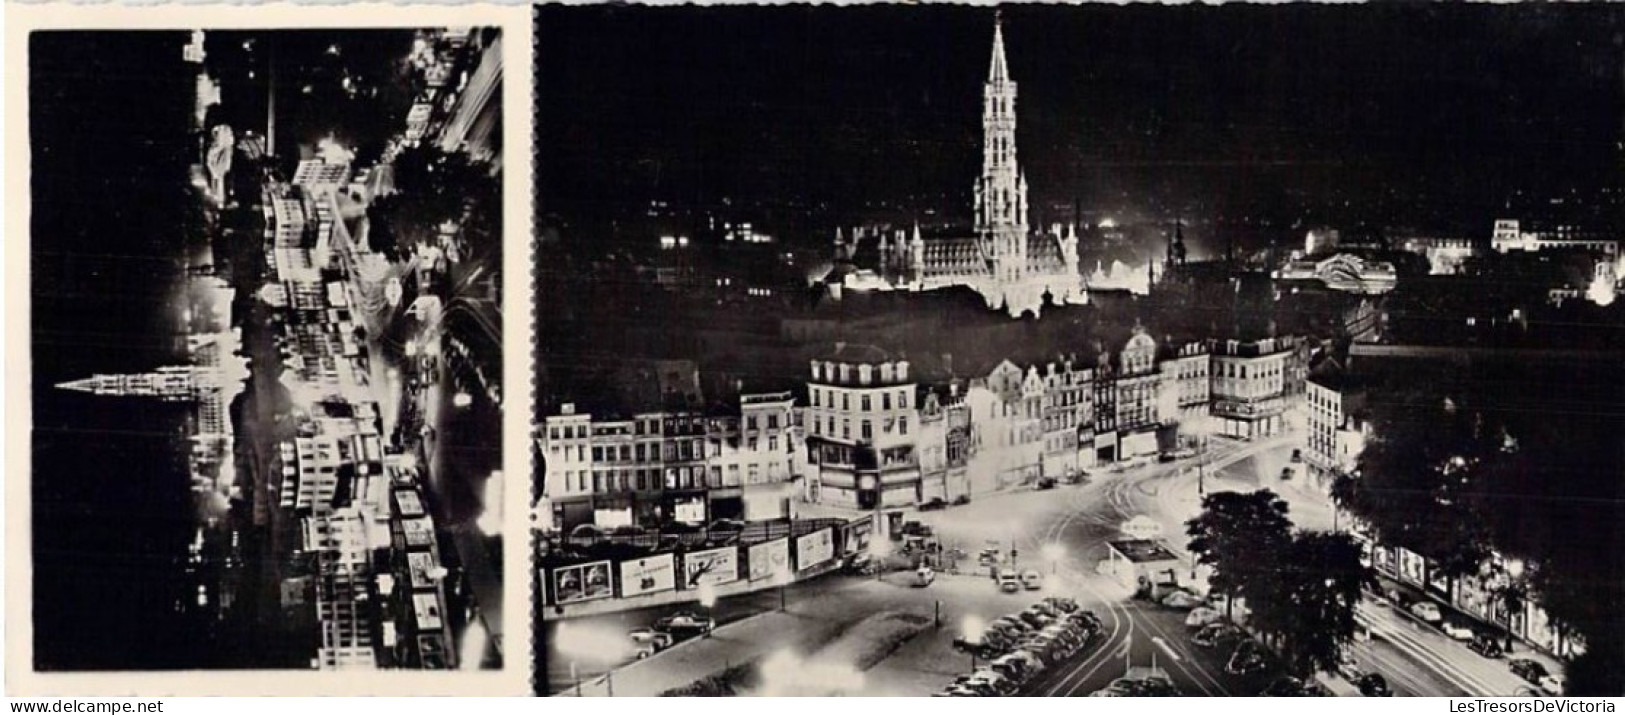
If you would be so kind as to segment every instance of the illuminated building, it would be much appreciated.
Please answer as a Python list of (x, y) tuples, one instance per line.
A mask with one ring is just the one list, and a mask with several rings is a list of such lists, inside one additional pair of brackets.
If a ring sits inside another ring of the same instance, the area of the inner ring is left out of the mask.
[(1003, 309), (1013, 317), (1042, 311), (1046, 292), (1058, 303), (1086, 301), (1078, 264), (1078, 243), (1076, 227), (1039, 234), (1030, 230), (1027, 181), (1018, 161), (1015, 140), (1017, 83), (1011, 79), (1005, 57), (1002, 26), (996, 25), (990, 67), (983, 94), (983, 160), (981, 174), (974, 185), (975, 205), (974, 237), (924, 237), (916, 225), (911, 235), (882, 233), (875, 237), (880, 243), (881, 264), (869, 273), (850, 266), (863, 236), (855, 232), (850, 245), (838, 232), (835, 247), (839, 264), (825, 281), (836, 298), (845, 290), (929, 290), (966, 285), (981, 294), (989, 307)]

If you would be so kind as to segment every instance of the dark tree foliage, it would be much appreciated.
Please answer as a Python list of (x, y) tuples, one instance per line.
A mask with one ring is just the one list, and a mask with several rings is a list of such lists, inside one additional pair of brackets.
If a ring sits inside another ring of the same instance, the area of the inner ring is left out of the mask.
[(1355, 627), (1354, 608), (1361, 598), (1361, 585), (1366, 575), (1360, 560), (1361, 548), (1351, 537), (1343, 533), (1298, 532), (1284, 548), (1273, 552), (1276, 559), (1259, 570), (1243, 588), (1251, 614), (1249, 623), (1275, 643), (1289, 671), (1300, 677), (1307, 677), (1320, 670), (1336, 668), (1343, 647), (1352, 639)]
[(1349, 511), (1366, 518), (1382, 542), (1408, 549), (1424, 556), (1453, 577), (1474, 573), (1489, 554), (1484, 524), (1473, 512), (1475, 490), (1479, 489), (1487, 466), (1479, 456), (1498, 448), (1500, 434), (1486, 428), (1481, 421), (1447, 400), (1413, 392), (1374, 404), (1375, 433), (1360, 456), (1358, 476), (1341, 476), (1333, 484), (1333, 497)]
[(1337, 480), (1333, 493), (1343, 506), (1369, 524), (1379, 540), (1424, 554), (1453, 575), (1476, 572), (1491, 550), (1526, 563), (1526, 576), (1506, 582), (1491, 595), (1510, 605), (1532, 600), (1545, 610), (1562, 637), (1585, 643), (1585, 652), (1568, 666), (1569, 693), (1625, 695), (1625, 624), (1616, 607), (1625, 597), (1625, 424), (1618, 406), (1625, 403), (1618, 380), (1607, 368), (1562, 367), (1477, 366), (1452, 383), (1385, 393), (1371, 401), (1373, 436), (1361, 457), (1357, 474)]
[(392, 245), (399, 255), (409, 254), (417, 245), (433, 241), (444, 223), (461, 226), (470, 248), (477, 253), (493, 251), (500, 245), (501, 223), (501, 185), (488, 164), (471, 159), (465, 152), (445, 152), (436, 147), (427, 145), (402, 150), (392, 165), (395, 193), (375, 200), (368, 213), (373, 232), (383, 230), (382, 238), (369, 241), (381, 251)]
[(1264, 489), (1249, 493), (1233, 492), (1210, 493), (1204, 497), (1202, 513), (1187, 522), (1188, 547), (1201, 563), (1211, 568), (1210, 584), (1213, 590), (1227, 596), (1227, 616), (1234, 597), (1251, 597), (1250, 588), (1270, 577), (1270, 571), (1277, 560), (1274, 556), (1290, 544), (1292, 524), (1288, 516), (1288, 504), (1272, 491)]

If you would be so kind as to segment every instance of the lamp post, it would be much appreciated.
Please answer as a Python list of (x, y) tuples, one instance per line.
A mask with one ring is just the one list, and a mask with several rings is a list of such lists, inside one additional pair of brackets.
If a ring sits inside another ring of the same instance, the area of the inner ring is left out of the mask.
[(962, 636), (970, 647), (971, 669), (973, 673), (977, 670), (977, 663), (976, 647), (980, 645), (984, 636), (985, 625), (980, 617), (973, 615), (966, 615), (962, 622)]
[(1050, 562), (1052, 569), (1052, 575), (1058, 574), (1058, 562), (1064, 558), (1065, 554), (1064, 547), (1058, 543), (1053, 542), (1043, 546), (1043, 553), (1045, 558)]
[(877, 581), (882, 579), (884, 568), (884, 559), (890, 554), (890, 543), (883, 538), (872, 536), (869, 545), (869, 552)]
[(1198, 493), (1199, 497), (1205, 497), (1205, 471), (1206, 451), (1204, 448), (1198, 457)]
[(700, 605), (704, 608), (706, 617), (712, 621), (712, 628), (708, 628), (704, 630), (704, 638), (710, 638), (715, 625), (714, 612), (714, 608), (716, 601), (716, 595), (712, 584), (708, 581), (702, 581), (698, 585), (698, 596)]
[(779, 605), (780, 612), (787, 610), (786, 591), (788, 585), (794, 581), (793, 574), (788, 567), (788, 564), (784, 564), (775, 573), (774, 582), (778, 589)]

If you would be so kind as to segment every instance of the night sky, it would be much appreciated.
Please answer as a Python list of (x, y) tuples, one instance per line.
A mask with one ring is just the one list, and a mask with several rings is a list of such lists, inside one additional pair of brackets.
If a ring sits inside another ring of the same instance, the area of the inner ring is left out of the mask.
[[(1525, 7), (1429, 5), (1394, 6), (1008, 7), (1003, 14), (1011, 71), (1020, 85), (1018, 148), (1030, 179), (1036, 216), (1080, 202), (1088, 209), (1155, 215), (1183, 212), (1214, 218), (1253, 214), (1295, 220), (1360, 220), (1482, 227), (1519, 191), (1540, 197), (1615, 185), (1625, 104), (1625, 8), (1601, 5)], [(980, 92), (987, 68), (994, 13), (989, 7), (743, 8), (554, 7), (542, 6), (537, 17), (537, 167), (540, 208), (569, 220), (635, 214), (652, 198), (687, 204), (826, 204), (833, 215), (862, 211), (866, 203), (948, 208), (969, 215), (970, 189), (980, 161)]]

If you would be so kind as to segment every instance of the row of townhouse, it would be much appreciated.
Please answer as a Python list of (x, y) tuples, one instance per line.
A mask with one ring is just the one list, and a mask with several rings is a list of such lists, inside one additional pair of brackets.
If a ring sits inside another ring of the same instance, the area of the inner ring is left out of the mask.
[(310, 663), (317, 669), (396, 667), (455, 668), (446, 611), (445, 578), (433, 518), (425, 511), (417, 460), (408, 447), (386, 437), (371, 355), (360, 336), (349, 276), (331, 246), (335, 237), (345, 240), (332, 195), (350, 177), (348, 165), (302, 161), (289, 185), (269, 181), (265, 188), (267, 221), (265, 241), (274, 278), (260, 295), (274, 311), (272, 319), (293, 407), (294, 433), (277, 452), (281, 479), (268, 482), (262, 499), (256, 500), (256, 516), (296, 525), (298, 537), (281, 582), (282, 605), (290, 611), (314, 614), (316, 648)]
[(626, 416), (581, 413), (569, 404), (544, 420), (536, 435), (545, 470), (538, 519), (543, 529), (569, 530), (585, 523), (608, 529), (670, 523), (705, 524), (721, 518), (752, 520), (791, 517), (794, 500), (858, 509), (901, 507), (937, 500), (949, 502), (1042, 479), (1070, 479), (1093, 467), (1195, 443), (1216, 432), (1250, 440), (1282, 431), (1286, 406), (1303, 393), (1305, 343), (1291, 338), (1239, 341), (1158, 342), (1138, 326), (1116, 353), (1102, 350), (1093, 358), (1066, 356), (1038, 364), (1006, 359), (982, 374), (958, 378), (950, 368), (927, 377), (908, 361), (873, 346), (842, 344), (810, 361), (804, 392), (740, 393), (720, 411), (649, 409)]
[(575, 404), (566, 404), (537, 427), (535, 436), (543, 465), (543, 493), (548, 501), (543, 522), (571, 528), (584, 523), (606, 528), (677, 523), (700, 525), (723, 519), (756, 521), (790, 516), (788, 487), (801, 471), (805, 455), (794, 397), (790, 391), (739, 391), (727, 403), (708, 409), (659, 409), (653, 406), (624, 415), (605, 410), (597, 414), (578, 411)]

